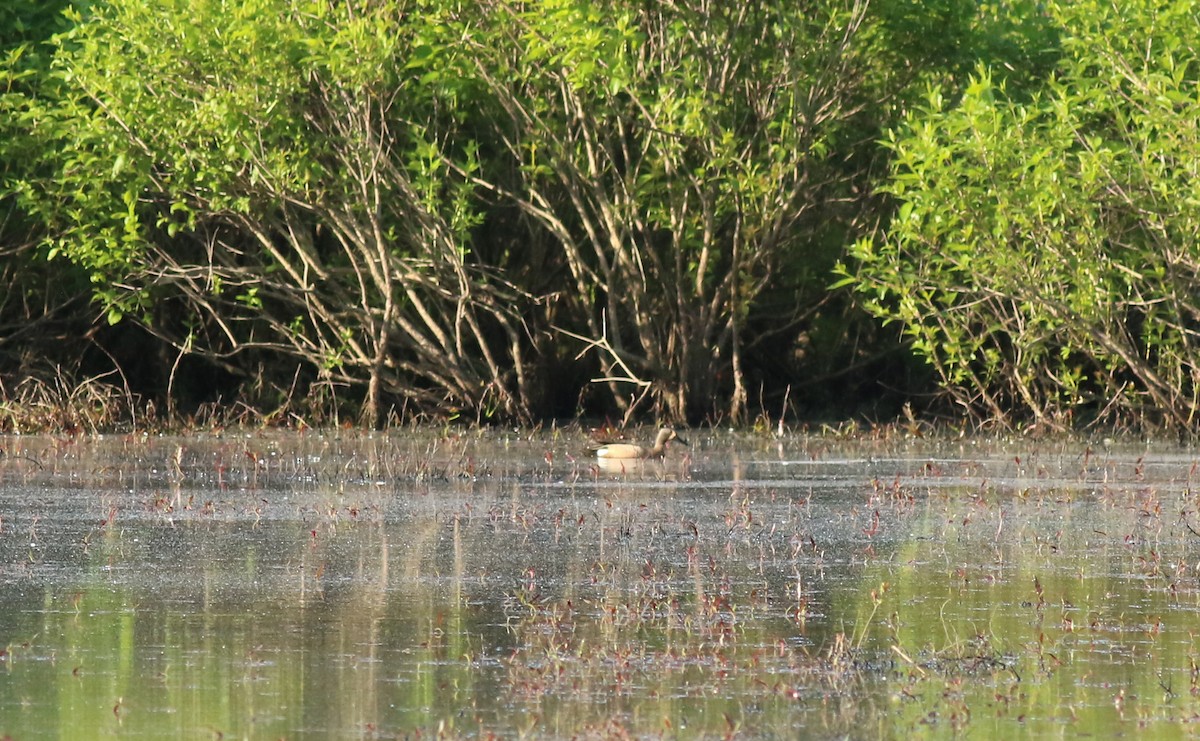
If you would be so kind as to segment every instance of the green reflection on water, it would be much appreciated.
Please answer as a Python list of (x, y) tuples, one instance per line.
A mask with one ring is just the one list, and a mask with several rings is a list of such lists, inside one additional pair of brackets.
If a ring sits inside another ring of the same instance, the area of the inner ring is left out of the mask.
[[(365, 581), (331, 596), (332, 587), (299, 589), (290, 592), (272, 589), (261, 595), (240, 593), (214, 597), (205, 593), (205, 584), (223, 579), (222, 566), (206, 564), (179, 576), (195, 582), (204, 595), (194, 601), (184, 588), (165, 595), (115, 586), (101, 575), (65, 590), (48, 592), (36, 610), (13, 616), (8, 600), (2, 617), (7, 625), (22, 624), (20, 644), (10, 646), (0, 693), (4, 711), (0, 729), (18, 738), (197, 737), (220, 734), (226, 737), (268, 738), (372, 732), (384, 725), (413, 728), (435, 725), (449, 708), (470, 698), (477, 683), (468, 655), (471, 632), (463, 628), (471, 619), (463, 602), (444, 601), (432, 590), (394, 592), (386, 599), (369, 587), (380, 565), (364, 566)], [(295, 568), (313, 573), (313, 564), (299, 561)]]
[[(859, 641), (889, 647), (898, 659), (888, 689), (895, 712), (895, 733), (989, 737), (1097, 736), (1150, 733), (1158, 737), (1192, 736), (1200, 711), (1195, 641), (1200, 630), (1200, 589), (1197, 585), (1194, 536), (1178, 521), (1169, 527), (1125, 492), (1108, 491), (1073, 497), (1059, 492), (1048, 502), (980, 501), (967, 495), (925, 503), (920, 514), (909, 518), (908, 538), (889, 560), (875, 563), (863, 571), (865, 584), (878, 585), (874, 597), (854, 601)], [(1186, 513), (1196, 507), (1188, 488), (1170, 499)]]

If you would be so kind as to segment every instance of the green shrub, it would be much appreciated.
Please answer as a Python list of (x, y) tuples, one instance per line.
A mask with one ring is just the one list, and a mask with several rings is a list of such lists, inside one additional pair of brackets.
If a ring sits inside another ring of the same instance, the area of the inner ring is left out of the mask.
[(948, 393), (972, 413), (1007, 423), (1026, 418), (1052, 425), (1068, 424), (1078, 415), (1191, 424), (1200, 408), (1200, 359), (1196, 347), (1200, 325), (1200, 137), (1200, 19), (1193, 3), (1141, 2), (1116, 7), (1101, 2), (1051, 3), (1050, 14), (1059, 27), (1063, 53), (1052, 79), (1034, 96), (1013, 96), (981, 67), (958, 100), (935, 91), (886, 142), (895, 156), (887, 191), (898, 204), (884, 239), (859, 241), (852, 250), (853, 264), (841, 268), (877, 317), (902, 323), (914, 349), (936, 368)]

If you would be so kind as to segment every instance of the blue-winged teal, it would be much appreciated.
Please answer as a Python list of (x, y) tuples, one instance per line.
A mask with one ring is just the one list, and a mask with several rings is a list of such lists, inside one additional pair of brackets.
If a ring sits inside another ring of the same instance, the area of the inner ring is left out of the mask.
[(658, 431), (653, 448), (631, 443), (609, 443), (596, 448), (596, 457), (602, 459), (635, 459), (660, 458), (664, 456), (669, 442), (674, 441), (687, 445), (687, 441), (680, 437), (674, 429), (669, 427), (663, 427)]

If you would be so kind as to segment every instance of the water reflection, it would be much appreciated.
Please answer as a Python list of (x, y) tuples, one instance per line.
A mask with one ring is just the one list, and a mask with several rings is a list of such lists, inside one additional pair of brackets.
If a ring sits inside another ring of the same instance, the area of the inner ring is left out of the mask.
[(1188, 451), (1094, 450), (1078, 445), (859, 442), (694, 435), (689, 455), (618, 472), (599, 470), (569, 436), (490, 433), (449, 438), (430, 433), (404, 436), (280, 435), (92, 439), (6, 438), (0, 449), (0, 732), (19, 739), (124, 737), (389, 738), (416, 732), (449, 736), (868, 736), (1184, 732), (1199, 710), (1194, 640), (1198, 621), (1196, 463)]

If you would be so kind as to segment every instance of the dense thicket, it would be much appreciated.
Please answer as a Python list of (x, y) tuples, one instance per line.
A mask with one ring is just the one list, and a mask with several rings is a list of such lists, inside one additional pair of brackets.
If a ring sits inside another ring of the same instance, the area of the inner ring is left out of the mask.
[(1200, 410), (1200, 121), (1200, 13), (1191, 2), (1140, 2), (1118, 7), (1097, 1), (1048, 5), (1054, 24), (1063, 30), (1061, 61), (1033, 95), (1015, 94), (981, 66), (961, 97), (950, 98), (935, 89), (888, 144), (893, 153), (893, 173), (886, 190), (900, 205), (884, 240), (861, 240), (855, 248), (854, 281), (877, 316), (901, 322), (916, 351), (935, 367), (944, 387), (971, 414), (1005, 423), (1026, 420), (1059, 427), (1100, 420), (1192, 427)]
[[(38, 4), (16, 4), (0, 106), (5, 303), (0, 306), (0, 364), (19, 377), (32, 353), (61, 360), (92, 342), (98, 370), (115, 363), (127, 386), (172, 405), (181, 398), (357, 411), (366, 425), (409, 413), (521, 420), (587, 412), (735, 421), (798, 402), (811, 412), (822, 394), (843, 412), (901, 390), (911, 366), (900, 333), (881, 326), (852, 301), (852, 286), (879, 318), (896, 319), (948, 392), (977, 414), (1055, 416), (1097, 394), (1096, 369), (1137, 401), (1176, 411), (1194, 384), (1163, 359), (1187, 356), (1186, 331), (1149, 333), (1122, 351), (1143, 365), (1122, 368), (1090, 350), (1098, 335), (1063, 332), (1015, 290), (1042, 284), (1003, 269), (1058, 233), (1057, 261), (1077, 262), (1167, 224), (1139, 217), (1169, 196), (1155, 178), (1183, 184), (1187, 167), (1145, 168), (1121, 209), (1096, 211), (1097, 224), (1125, 223), (1119, 240), (1078, 240), (1049, 215), (1053, 177), (1012, 188), (1021, 161), (1050, 168), (1065, 133), (1049, 131), (1051, 115), (1082, 116), (1109, 142), (1138, 127), (1139, 81), (1155, 85), (1139, 45), (1174, 28), (1168, 5), (1140, 7), (1142, 30), (1100, 46), (1119, 19), (1033, 1), (981, 5), (967, 0), (731, 4), (563, 0), (508, 2), (268, 0), (106, 0), (60, 16)], [(1189, 32), (1173, 31), (1175, 68), (1153, 67), (1176, 81), (1173, 113), (1155, 124), (1164, 160), (1180, 163), (1188, 141)], [(17, 328), (64, 313), (81, 342), (41, 348)], [(1142, 285), (1118, 311), (1141, 328), (1155, 326), (1168, 304)], [(980, 107), (992, 110), (997, 138), (973, 147)], [(1186, 305), (1186, 272), (1175, 263), (1176, 310)], [(1044, 330), (1035, 352), (1019, 332), (1028, 323)], [(839, 259), (854, 280), (830, 289)], [(1061, 367), (1021, 365), (1029, 358), (1063, 358)], [(985, 317), (976, 307), (991, 305), (1009, 313)], [(1006, 238), (972, 242), (985, 228)], [(1115, 274), (1143, 272), (1127, 260)], [(1128, 292), (1130, 283), (1091, 283)]]
[(13, 191), (30, 182), (55, 177), (55, 168), (38, 169), (38, 154), (46, 143), (36, 135), (27, 100), (50, 82), (48, 73), (52, 52), (44, 42), (67, 25), (62, 16), (67, 1), (14, 0), (0, 5), (0, 402), (15, 396), (29, 382), (56, 376), (55, 363), (46, 359), (41, 349), (58, 341), (81, 338), (91, 326), (86, 283), (73, 270), (49, 265), (34, 252), (46, 232), (38, 219), (25, 211)]

